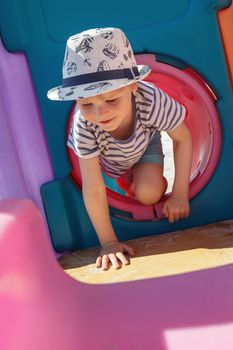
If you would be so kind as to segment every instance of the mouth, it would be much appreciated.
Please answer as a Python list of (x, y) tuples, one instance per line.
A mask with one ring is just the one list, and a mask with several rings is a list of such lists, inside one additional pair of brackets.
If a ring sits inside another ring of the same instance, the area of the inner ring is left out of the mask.
[(106, 125), (110, 123), (115, 117), (112, 118), (104, 121), (99, 122), (103, 125)]

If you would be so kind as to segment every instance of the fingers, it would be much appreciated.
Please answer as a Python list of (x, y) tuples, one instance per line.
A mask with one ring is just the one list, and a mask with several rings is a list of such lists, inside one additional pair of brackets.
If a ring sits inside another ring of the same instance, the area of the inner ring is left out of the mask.
[(162, 211), (167, 218), (170, 223), (174, 223), (174, 222), (179, 220), (180, 219), (184, 219), (188, 217), (190, 213), (190, 208), (188, 199), (178, 198), (172, 196), (167, 199), (167, 200), (164, 204), (163, 209)]
[(108, 269), (109, 257), (108, 255), (104, 255), (102, 256), (98, 256), (96, 260), (96, 266), (97, 268), (101, 268), (102, 266), (102, 270), (106, 270)]
[(113, 268), (118, 269), (122, 268), (121, 267), (121, 263), (123, 265), (129, 265), (129, 261), (125, 256), (123, 253), (119, 252), (120, 253), (106, 255), (102, 256), (103, 257), (99, 256), (96, 261), (96, 267), (99, 268), (103, 267), (102, 268), (102, 270), (107, 271), (109, 266), (109, 262), (112, 264)]
[(96, 267), (99, 268), (102, 266), (102, 257), (100, 256), (98, 256), (96, 260)]
[(112, 253), (113, 254), (109, 254), (109, 258), (112, 264), (115, 269), (119, 269), (121, 267), (119, 263), (117, 257), (117, 253), (116, 255)]
[(125, 256), (123, 253), (119, 252), (120, 253), (116, 253), (117, 258), (121, 261), (122, 265), (129, 265), (130, 262), (129, 261)]
[(167, 215), (168, 220), (170, 223), (174, 223), (174, 222), (179, 220), (180, 219), (184, 219), (188, 217), (189, 215), (189, 210), (170, 210)]
[(135, 253), (134, 249), (126, 244), (121, 243), (120, 245), (121, 247), (121, 251), (119, 250), (115, 252), (110, 252), (103, 254), (104, 252), (105, 251), (101, 251), (102, 255), (98, 256), (96, 260), (96, 267), (98, 268), (102, 268), (102, 270), (108, 270), (109, 266), (109, 263), (111, 263), (113, 267), (113, 268), (117, 269), (121, 268), (122, 265), (128, 265), (131, 263), (130, 262), (126, 257), (124, 253), (128, 253), (130, 255), (134, 257)]

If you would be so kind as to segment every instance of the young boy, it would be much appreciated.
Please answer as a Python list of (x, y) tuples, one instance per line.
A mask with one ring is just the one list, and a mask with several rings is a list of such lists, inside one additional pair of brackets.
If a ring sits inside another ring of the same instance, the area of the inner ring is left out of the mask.
[(129, 263), (124, 253), (134, 256), (134, 251), (130, 246), (118, 241), (110, 220), (109, 210), (106, 195), (106, 191), (101, 170), (114, 178), (119, 178), (132, 168), (133, 174), (133, 192), (136, 199), (146, 205), (157, 203), (166, 191), (167, 183), (163, 175), (163, 156), (160, 135), (160, 131), (166, 131), (173, 141), (175, 168), (175, 177), (171, 195), (165, 203), (163, 210), (170, 223), (182, 218), (186, 218), (189, 214), (189, 205), (188, 194), (192, 152), (191, 134), (183, 122), (185, 115), (185, 108), (180, 104), (152, 84), (142, 81), (150, 72), (149, 66), (137, 66), (131, 46), (125, 35), (119, 28), (98, 28), (85, 31), (68, 38), (63, 67), (63, 85), (50, 90), (47, 96), (53, 100), (76, 100), (77, 104), (67, 146), (72, 148), (79, 158), (82, 180), (82, 189), (85, 206), (98, 236), (102, 249), (95, 264), (104, 270), (108, 268), (109, 262), (116, 268)]

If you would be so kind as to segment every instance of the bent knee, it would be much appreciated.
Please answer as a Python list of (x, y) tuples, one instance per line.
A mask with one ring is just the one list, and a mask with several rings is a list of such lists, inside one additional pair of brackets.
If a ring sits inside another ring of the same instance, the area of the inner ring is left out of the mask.
[(152, 186), (144, 185), (140, 185), (142, 186), (137, 186), (134, 191), (135, 197), (141, 204), (147, 205), (151, 205), (157, 203), (161, 198), (164, 193), (165, 192), (161, 190), (163, 189), (157, 189), (150, 187)]
[(135, 198), (141, 203), (145, 205), (151, 205), (157, 203), (165, 193), (168, 185), (168, 183), (165, 177), (163, 177), (161, 182), (157, 185), (153, 184), (149, 184), (144, 182), (142, 183), (134, 184), (134, 190)]

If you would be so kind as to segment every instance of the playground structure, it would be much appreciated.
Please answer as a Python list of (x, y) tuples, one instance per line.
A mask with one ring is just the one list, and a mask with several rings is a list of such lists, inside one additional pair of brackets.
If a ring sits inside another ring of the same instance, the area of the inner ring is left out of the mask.
[[(111, 349), (174, 349), (197, 348), (188, 339), (198, 339), (198, 349), (219, 349), (224, 339), (225, 350), (230, 349), (233, 318), (232, 301), (232, 265), (178, 276), (119, 284), (94, 286), (78, 282), (67, 276), (57, 264), (42, 218), (32, 201), (20, 198), (29, 198), (36, 203), (48, 224), (53, 247), (58, 252), (89, 247), (98, 243), (93, 229), (84, 208), (80, 189), (70, 175), (71, 168), (66, 151), (66, 129), (72, 105), (68, 103), (53, 103), (46, 98), (46, 91), (60, 79), (65, 39), (70, 35), (86, 28), (111, 25), (121, 27), (127, 34), (140, 62), (149, 61), (153, 69), (152, 80), (159, 83), (178, 99), (183, 99), (193, 113), (186, 122), (194, 137), (194, 154), (191, 184), (191, 217), (172, 226), (165, 220), (161, 220), (161, 207), (148, 208), (143, 211), (138, 205), (115, 193), (116, 185), (106, 178), (106, 183), (114, 190), (108, 190), (113, 224), (120, 239), (128, 239), (172, 231), (233, 218), (232, 205), (233, 188), (232, 184), (233, 166), (232, 158), (233, 104), (232, 90), (233, 82), (233, 63), (230, 36), (232, 29), (233, 7), (230, 1), (180, 1), (179, 6), (171, 1), (162, 3), (153, 2), (156, 11), (139, 14), (133, 5), (128, 4), (123, 16), (122, 9), (126, 7), (121, 0), (113, 21), (107, 21), (108, 3), (95, 18), (90, 15), (76, 17), (79, 7), (75, 1), (62, 2), (24, 1), (20, 4), (16, 0), (2, 6), (0, 17), (2, 45), (0, 55), (1, 73), (0, 116), (1, 120), (0, 143), (1, 150), (0, 225), (0, 263), (3, 274), (0, 303), (3, 317), (1, 317), (2, 343), (6, 349)], [(218, 340), (212, 348), (208, 339), (213, 333)], [(82, 13), (88, 13), (88, 4), (82, 4)], [(170, 333), (171, 344), (165, 342), (166, 332)], [(202, 111), (204, 115), (195, 115), (194, 111)], [(133, 14), (134, 10), (138, 17), (136, 23)], [(122, 310), (128, 310), (122, 318)], [(162, 85), (170, 80), (168, 87)], [(176, 337), (173, 332), (178, 329)]]

